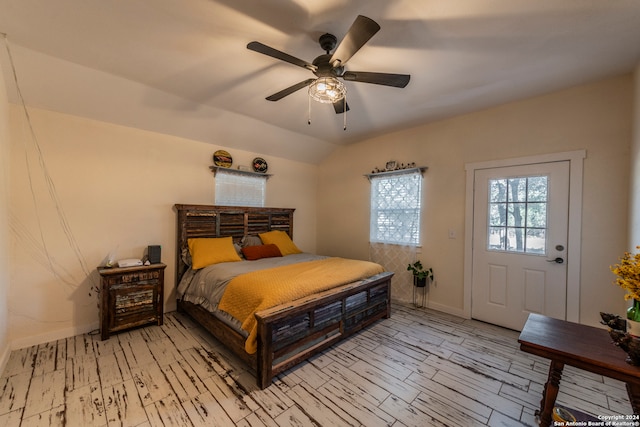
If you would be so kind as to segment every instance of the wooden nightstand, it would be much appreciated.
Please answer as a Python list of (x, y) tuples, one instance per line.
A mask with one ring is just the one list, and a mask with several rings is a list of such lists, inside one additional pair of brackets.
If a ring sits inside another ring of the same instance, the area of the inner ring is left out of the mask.
[(146, 266), (115, 268), (98, 267), (98, 271), (101, 277), (100, 308), (100, 331), (102, 340), (108, 339), (111, 333), (117, 332), (125, 329), (152, 323), (163, 325), (163, 296), (165, 264), (160, 263)]

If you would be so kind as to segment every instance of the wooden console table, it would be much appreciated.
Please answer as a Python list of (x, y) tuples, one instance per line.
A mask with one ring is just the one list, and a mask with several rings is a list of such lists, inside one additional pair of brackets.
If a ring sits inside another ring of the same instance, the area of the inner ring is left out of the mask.
[(626, 361), (626, 353), (621, 349), (613, 345), (607, 330), (556, 319), (537, 314), (530, 314), (518, 340), (521, 350), (551, 360), (548, 379), (544, 387), (539, 413), (539, 426), (544, 427), (551, 426), (552, 412), (558, 392), (564, 364), (625, 382), (630, 401), (635, 415), (640, 414), (640, 367), (630, 365)]

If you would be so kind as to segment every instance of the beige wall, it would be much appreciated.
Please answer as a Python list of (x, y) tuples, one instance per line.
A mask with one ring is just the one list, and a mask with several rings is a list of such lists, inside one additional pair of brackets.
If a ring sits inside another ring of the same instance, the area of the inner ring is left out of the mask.
[[(397, 132), (338, 149), (320, 167), (318, 230), (323, 230), (318, 236), (318, 252), (367, 259), (368, 253), (369, 183), (362, 175), (392, 159), (403, 163), (412, 162), (429, 167), (424, 178), (424, 205), (422, 221), (422, 253), (419, 257), (425, 264), (434, 268), (436, 283), (429, 293), (429, 304), (456, 313), (463, 310), (463, 275), (465, 191), (465, 164), (469, 163), (586, 149), (584, 176), (580, 318), (583, 323), (598, 324), (600, 311), (622, 312), (624, 305), (621, 291), (611, 284), (613, 277), (608, 268), (626, 247), (629, 176), (629, 151), (631, 136), (632, 93), (633, 79), (629, 74), (543, 96)], [(449, 229), (457, 235), (455, 239), (449, 239)], [(395, 274), (410, 274), (403, 270)]]
[[(8, 307), (7, 303), (9, 284), (9, 259), (8, 226), (9, 176), (9, 105), (6, 92), (4, 85), (0, 84), (0, 372), (3, 372), (4, 365), (6, 364), (10, 350), (8, 338)], [(0, 68), (0, 82), (3, 81), (2, 71)]]
[[(11, 283), (9, 291), (10, 337), (14, 348), (88, 331), (99, 326), (96, 295), (89, 296), (91, 286), (100, 282), (95, 269), (113, 250), (117, 250), (117, 258), (140, 258), (148, 244), (162, 245), (162, 261), (167, 264), (165, 290), (165, 311), (175, 310), (175, 214), (172, 207), (175, 203), (214, 204), (214, 179), (210, 167), (214, 150), (224, 148), (234, 156), (234, 165), (250, 165), (251, 159), (261, 154), (118, 126), (38, 109), (29, 109), (38, 148), (20, 107), (11, 105)], [(317, 167), (273, 157), (263, 156), (268, 162), (273, 177), (267, 183), (267, 205), (296, 208), (294, 240), (302, 250), (313, 252), (316, 248), (316, 205)]]

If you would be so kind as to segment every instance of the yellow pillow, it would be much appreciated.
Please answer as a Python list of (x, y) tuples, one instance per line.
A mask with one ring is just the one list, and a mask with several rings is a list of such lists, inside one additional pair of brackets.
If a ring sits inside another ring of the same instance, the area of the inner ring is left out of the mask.
[(192, 269), (199, 269), (214, 264), (225, 262), (233, 262), (241, 260), (234, 247), (232, 237), (224, 237), (222, 238), (200, 238), (188, 239), (188, 244), (192, 259)]
[(294, 243), (286, 232), (277, 230), (259, 234), (259, 238), (260, 237), (264, 245), (275, 244), (280, 250), (283, 256), (291, 254), (303, 253)]

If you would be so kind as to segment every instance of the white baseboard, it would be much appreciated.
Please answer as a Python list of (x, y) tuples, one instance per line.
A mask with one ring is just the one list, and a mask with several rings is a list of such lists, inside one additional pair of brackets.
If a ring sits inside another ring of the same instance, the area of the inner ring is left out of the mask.
[(462, 318), (466, 319), (470, 318), (463, 312), (465, 311), (461, 308), (457, 308), (431, 302), (429, 302), (427, 307), (430, 309), (442, 312), (456, 316)]
[[(87, 325), (68, 328), (49, 332), (44, 334), (31, 336), (19, 339), (13, 340), (10, 343), (10, 349), (11, 351), (20, 349), (62, 339), (91, 332), (99, 329), (99, 322), (95, 322), (95, 323)], [(169, 307), (165, 307), (165, 312), (176, 311), (176, 303), (173, 301), (173, 305), (168, 303)]]
[[(464, 312), (463, 308), (458, 308), (452, 307), (445, 305), (428, 301), (426, 308), (453, 315), (462, 318), (467, 319), (469, 318)], [(392, 302), (396, 302), (405, 305), (413, 305), (413, 303), (409, 301), (399, 300), (392, 298)]]
[(53, 341), (56, 341), (60, 339), (65, 339), (74, 336), (88, 333), (99, 328), (99, 322), (92, 323), (93, 324), (68, 328), (49, 332), (44, 334), (31, 336), (23, 338), (12, 340), (10, 344), (11, 350), (16, 350)]

